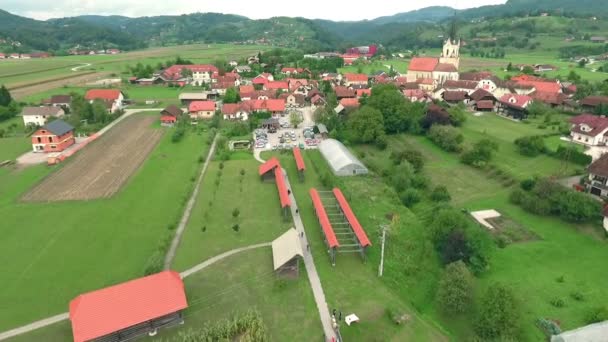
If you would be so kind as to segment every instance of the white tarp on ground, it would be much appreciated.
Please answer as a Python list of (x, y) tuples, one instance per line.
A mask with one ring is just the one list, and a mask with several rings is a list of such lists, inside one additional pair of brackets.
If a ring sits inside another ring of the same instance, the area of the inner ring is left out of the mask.
[(300, 240), (299, 239), (298, 233), (295, 228), (291, 228), (286, 232), (278, 238), (272, 242), (273, 260), (274, 269), (275, 271), (290, 261), (295, 257), (299, 256), (303, 258), (303, 252)]

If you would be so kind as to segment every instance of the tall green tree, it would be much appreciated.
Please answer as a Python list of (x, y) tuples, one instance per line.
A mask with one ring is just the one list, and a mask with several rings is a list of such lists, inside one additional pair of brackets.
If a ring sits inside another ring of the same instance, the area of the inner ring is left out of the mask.
[(458, 261), (447, 265), (440, 280), (437, 295), (437, 300), (441, 310), (449, 314), (453, 314), (464, 313), (470, 309), (473, 295), (473, 276), (463, 261)]
[(348, 121), (348, 125), (350, 136), (353, 142), (362, 143), (374, 143), (378, 142), (378, 139), (383, 139), (385, 135), (383, 117), (380, 111), (370, 106), (363, 106), (362, 108), (352, 113)]
[(484, 295), (482, 300), (475, 324), (475, 330), (478, 336), (484, 340), (507, 339), (513, 339), (518, 337), (520, 324), (519, 319), (519, 311), (513, 291), (504, 285), (496, 283), (490, 286)]
[(2, 85), (0, 88), (0, 106), (4, 106), (5, 107), (9, 105), (11, 103), (12, 99), (11, 95), (9, 91), (5, 86), (6, 85)]
[(226, 94), (224, 96), (223, 102), (226, 103), (232, 104), (237, 103), (240, 101), (240, 95), (238, 90), (234, 87), (231, 87), (226, 90)]

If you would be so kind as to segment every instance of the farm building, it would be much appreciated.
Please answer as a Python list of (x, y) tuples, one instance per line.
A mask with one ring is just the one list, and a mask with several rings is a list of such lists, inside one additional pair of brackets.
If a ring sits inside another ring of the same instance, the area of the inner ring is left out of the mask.
[(273, 264), (274, 270), (276, 274), (281, 276), (296, 277), (299, 275), (299, 260), (304, 257), (304, 255), (300, 239), (295, 228), (291, 228), (278, 238), (272, 242)]
[(47, 122), (50, 117), (60, 117), (65, 114), (64, 110), (60, 107), (50, 107), (47, 106), (43, 107), (24, 107), (21, 114), (23, 119), (24, 125), (26, 126), (30, 125), (35, 126), (43, 126)]
[(120, 90), (116, 89), (92, 89), (87, 91), (85, 95), (85, 99), (91, 103), (96, 100), (100, 100), (104, 102), (111, 113), (113, 113), (118, 110), (122, 109), (124, 99), (125, 99), (124, 95)]
[(49, 105), (57, 107), (67, 107), (69, 108), (71, 103), (72, 97), (71, 95), (52, 95), (48, 102)]
[(161, 121), (161, 126), (172, 126), (176, 123), (179, 118), (183, 113), (181, 109), (174, 105), (170, 105), (160, 112), (161, 116), (160, 122)]
[(93, 341), (125, 341), (133, 339), (145, 334), (154, 335), (159, 329), (183, 323), (182, 311), (188, 307), (183, 282), (178, 273), (173, 271), (165, 271), (156, 274), (80, 295), (70, 302), (69, 315), (72, 326), (73, 337), (75, 342)]
[(368, 170), (342, 143), (334, 139), (326, 139), (319, 144), (319, 150), (330, 166), (334, 174), (338, 176), (347, 176), (367, 174)]
[(32, 136), (32, 144), (34, 152), (42, 152), (46, 153), (63, 151), (75, 143), (74, 135), (73, 134), (74, 128), (70, 125), (62, 120), (58, 119), (47, 124), (36, 131)]

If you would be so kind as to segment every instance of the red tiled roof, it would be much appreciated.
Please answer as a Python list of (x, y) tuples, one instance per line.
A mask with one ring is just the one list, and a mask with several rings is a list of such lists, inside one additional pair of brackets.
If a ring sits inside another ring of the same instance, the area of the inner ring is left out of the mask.
[[(590, 165), (587, 170), (591, 174), (603, 177), (608, 177), (608, 154), (603, 154), (601, 157)], [(606, 215), (606, 210), (604, 210), (604, 215)]]
[(443, 83), (443, 87), (447, 89), (447, 88), (462, 89), (466, 89), (473, 90), (477, 88), (478, 82), (474, 81), (458, 80), (448, 80)]
[(563, 104), (566, 96), (560, 93), (546, 92), (536, 91), (531, 95), (534, 100), (535, 100), (552, 105), (559, 105)]
[(284, 81), (274, 81), (270, 82), (267, 82), (265, 86), (266, 89), (275, 90), (287, 90), (289, 89), (289, 85), (288, 82)]
[(285, 101), (282, 99), (270, 99), (266, 100), (253, 100), (247, 101), (250, 105), (253, 110), (260, 111), (281, 112), (285, 111)]
[(476, 101), (480, 101), (484, 99), (485, 98), (490, 98), (495, 99), (495, 97), (489, 92), (483, 89), (477, 89), (477, 90), (473, 92), (470, 96), (472, 100)]
[(313, 188), (314, 189), (310, 189), (309, 193), (311, 197), (315, 211), (322, 229), (324, 233), (325, 237), (327, 243), (329, 248), (334, 248), (339, 247), (339, 243), (330, 222), (324, 207), (317, 190)]
[(426, 79), (418, 79), (416, 82), (419, 84), (428, 85), (432, 85), (434, 84), (434, 80), (429, 78), (424, 78)]
[(368, 80), (368, 76), (364, 74), (362, 74), (346, 73), (344, 77), (347, 82), (367, 82)]
[(114, 101), (118, 99), (121, 93), (121, 91), (117, 89), (92, 89), (87, 91), (85, 95), (85, 99), (91, 101), (89, 100), (101, 99), (103, 100)]
[(363, 247), (371, 246), (371, 243), (362, 227), (350, 207), (347, 201), (342, 193), (339, 188), (334, 188), (333, 191), (334, 195), (336, 198), (340, 207), (357, 238), (359, 242), (359, 244)]
[(465, 100), (467, 96), (467, 92), (463, 91), (446, 91), (443, 93), (443, 97), (445, 101), (461, 101)]
[(509, 106), (515, 107), (517, 108), (524, 109), (529, 103), (533, 99), (529, 96), (516, 94), (505, 94), (500, 98), (500, 102)]
[(221, 110), (223, 114), (230, 115), (236, 114), (239, 110), (241, 106), (240, 104), (236, 103), (234, 104), (223, 104)]
[(239, 87), (239, 91), (242, 93), (251, 93), (255, 91), (255, 89), (253, 85), (242, 85)]
[[(589, 114), (581, 114), (570, 119), (570, 121), (574, 126), (572, 129), (573, 132), (579, 133), (585, 135), (594, 137), (600, 134), (608, 128), (608, 118), (600, 116)], [(580, 128), (584, 125), (587, 126), (592, 130), (585, 131)]]
[(190, 103), (189, 108), (189, 112), (210, 111), (215, 111), (215, 102), (211, 101), (194, 101)]
[(432, 57), (414, 57), (411, 61), (409, 65), (408, 70), (415, 71), (430, 72), (434, 71), (436, 67), (439, 63), (439, 59)]
[(360, 89), (356, 90), (356, 96), (358, 97), (362, 97), (364, 95), (371, 96), (371, 89)]
[(75, 342), (89, 341), (126, 328), (169, 314), (182, 310), (188, 307), (183, 283), (178, 273), (173, 271), (166, 271), (80, 295), (71, 301), (69, 307), (73, 336)]
[(595, 107), (601, 104), (608, 104), (608, 96), (589, 96), (581, 100), (581, 104), (587, 106)]
[(263, 164), (259, 166), (259, 175), (261, 176), (273, 170), (278, 167), (279, 168), (280, 168), (280, 164), (277, 158), (276, 157), (272, 157), (272, 158), (268, 160)]
[(335, 92), (337, 97), (340, 98), (352, 98), (356, 97), (356, 95), (355, 91), (352, 90), (342, 86), (336, 86), (334, 89)]
[(293, 152), (296, 163), (297, 169), (300, 171), (304, 171), (305, 169), (305, 164), (301, 154), (300, 148), (296, 147), (294, 149), (293, 147)]
[(258, 76), (252, 80), (252, 83), (255, 85), (264, 85), (268, 83), (269, 82), (266, 78)]
[(423, 90), (419, 89), (405, 89), (404, 91), (403, 89), (403, 94), (408, 98), (414, 98), (412, 97), (420, 98), (425, 96), (426, 94)]
[(282, 208), (283, 208), (291, 206), (291, 203), (286, 185), (282, 169), (280, 166), (274, 169), (276, 183)]
[(441, 72), (458, 72), (458, 69), (452, 64), (444, 63), (440, 63), (435, 67), (434, 71)]
[(191, 70), (194, 74), (196, 72), (203, 73), (207, 72), (212, 74), (218, 72), (218, 68), (213, 65), (207, 64), (195, 64), (191, 65), (174, 65), (166, 69), (162, 72), (163, 77), (168, 79), (175, 80), (182, 78), (182, 70), (185, 69)]
[(347, 108), (356, 108), (360, 107), (360, 104), (358, 99), (356, 98), (344, 98), (339, 101), (339, 102), (341, 105)]

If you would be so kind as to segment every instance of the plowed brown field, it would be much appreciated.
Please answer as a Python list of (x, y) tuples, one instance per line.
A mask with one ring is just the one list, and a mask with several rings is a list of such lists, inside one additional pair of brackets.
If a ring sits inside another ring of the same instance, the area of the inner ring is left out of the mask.
[(136, 171), (160, 140), (164, 131), (150, 127), (157, 117), (144, 115), (133, 115), (120, 123), (74, 156), (67, 160), (65, 165), (55, 172), (51, 174), (22, 197), (22, 201), (46, 201), (87, 200), (110, 197), (117, 192)]

